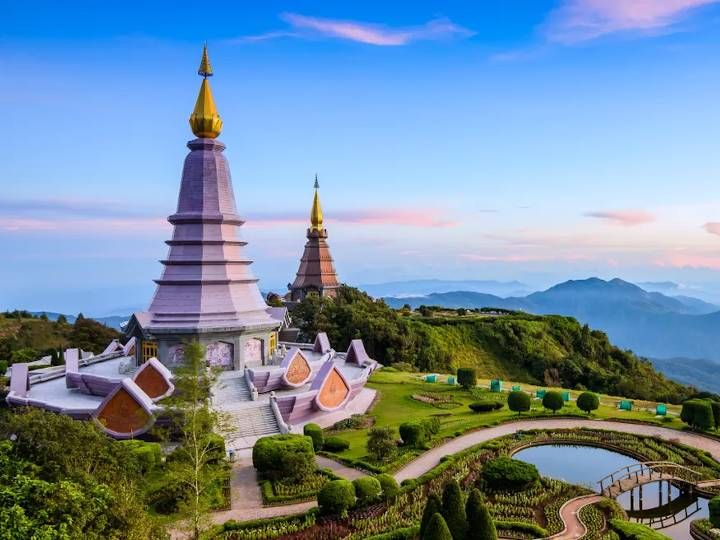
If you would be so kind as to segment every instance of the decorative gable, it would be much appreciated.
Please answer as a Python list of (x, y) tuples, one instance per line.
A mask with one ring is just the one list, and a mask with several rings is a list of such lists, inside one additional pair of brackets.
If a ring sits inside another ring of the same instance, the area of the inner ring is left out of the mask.
[(155, 358), (150, 358), (147, 362), (143, 363), (134, 375), (133, 380), (154, 402), (171, 394), (174, 390), (174, 386), (171, 381), (171, 372), (160, 362)]
[(328, 411), (334, 410), (342, 406), (348, 400), (350, 393), (350, 385), (342, 374), (332, 360), (328, 360), (319, 371), (312, 385), (312, 389), (317, 390), (315, 401), (316, 406), (321, 410)]
[(312, 373), (312, 370), (309, 363), (299, 348), (294, 348), (291, 352), (292, 354), (283, 375), (283, 380), (287, 385), (295, 387), (302, 385), (308, 382)]
[(151, 410), (152, 402), (136, 384), (129, 379), (124, 379), (103, 401), (93, 414), (94, 420), (110, 435), (117, 438), (130, 438), (146, 432), (152, 425), (155, 420)]

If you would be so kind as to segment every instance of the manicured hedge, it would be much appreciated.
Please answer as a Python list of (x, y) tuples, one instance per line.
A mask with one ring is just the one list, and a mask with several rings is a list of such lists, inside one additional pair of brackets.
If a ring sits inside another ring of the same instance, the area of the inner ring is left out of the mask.
[(682, 403), (681, 418), (682, 421), (697, 429), (706, 430), (715, 429), (715, 419), (713, 413), (713, 408), (709, 400), (701, 399), (691, 399)]
[(523, 489), (539, 480), (540, 476), (536, 467), (531, 464), (504, 456), (489, 461), (483, 466), (482, 473), (482, 477), (489, 487), (495, 489), (504, 490)]
[(384, 500), (393, 501), (400, 493), (400, 488), (397, 482), (393, 476), (388, 474), (383, 473), (377, 476), (377, 480), (378, 480), (381, 486), (382, 490), (382, 496)]
[(411, 527), (401, 528), (394, 531), (369, 537), (367, 540), (414, 540), (418, 537), (419, 533), (419, 527), (417, 526)]
[(617, 519), (613, 519), (608, 522), (612, 530), (617, 533), (621, 540), (667, 540), (668, 537), (644, 525)]
[(316, 452), (322, 449), (324, 444), (324, 437), (322, 429), (320, 426), (314, 423), (309, 423), (304, 426), (303, 430), (303, 434), (310, 437), (312, 439), (314, 451)]
[(584, 392), (578, 396), (576, 403), (577, 407), (582, 410), (588, 414), (593, 411), (598, 409), (600, 404), (598, 396), (594, 393), (590, 392)]
[(476, 386), (477, 382), (476, 370), (473, 368), (458, 368), (457, 373), (457, 380), (459, 385), (466, 389), (472, 388)]
[(709, 503), (709, 517), (710, 521), (714, 527), (720, 527), (720, 497), (716, 497), (711, 499)]
[(325, 484), (318, 494), (317, 499), (321, 514), (333, 514), (346, 515), (348, 510), (354, 506), (356, 498), (354, 486), (350, 481), (341, 479), (331, 481)]
[(507, 402), (510, 410), (518, 413), (525, 412), (530, 410), (531, 402), (530, 396), (526, 393), (522, 391), (512, 391), (508, 396)]
[(470, 403), (468, 406), (472, 411), (477, 413), (482, 412), (488, 412), (501, 409), (504, 405), (500, 402), (488, 400), (489, 401), (481, 401)]
[(341, 452), (350, 448), (350, 443), (346, 440), (339, 437), (334, 436), (326, 438), (324, 442), (323, 449), (330, 452)]
[(399, 433), (404, 445), (417, 448), (422, 447), (432, 438), (432, 436), (438, 433), (441, 425), (439, 417), (430, 417), (422, 420), (414, 420), (402, 423), (399, 427)]
[(316, 467), (315, 457), (312, 440), (308, 437), (299, 435), (286, 434), (284, 435), (274, 435), (260, 438), (253, 448), (252, 457), (254, 466), (265, 478), (272, 479), (286, 478), (291, 479), (300, 479), (311, 473)]
[(495, 525), (497, 530), (515, 531), (529, 534), (536, 538), (545, 538), (549, 536), (549, 534), (547, 530), (535, 524), (521, 521), (495, 521)]
[(376, 477), (369, 476), (365, 476), (356, 479), (352, 482), (357, 500), (357, 504), (364, 505), (377, 501), (380, 497), (382, 490), (381, 484)]

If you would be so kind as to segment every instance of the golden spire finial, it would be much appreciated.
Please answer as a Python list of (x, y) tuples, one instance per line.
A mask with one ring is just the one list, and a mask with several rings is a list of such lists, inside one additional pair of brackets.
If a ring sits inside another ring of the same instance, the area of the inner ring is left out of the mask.
[(320, 202), (319, 195), (319, 186), (317, 174), (315, 176), (314, 190), (315, 189), (312, 207), (310, 216), (311, 226), (311, 230), (321, 231), (323, 228), (323, 214)]
[(222, 130), (222, 121), (217, 111), (210, 87), (208, 79), (213, 74), (207, 51), (207, 45), (205, 45), (203, 51), (201, 62), (198, 72), (203, 78), (194, 110), (189, 119), (190, 126), (193, 132), (197, 137), (204, 138), (216, 138)]

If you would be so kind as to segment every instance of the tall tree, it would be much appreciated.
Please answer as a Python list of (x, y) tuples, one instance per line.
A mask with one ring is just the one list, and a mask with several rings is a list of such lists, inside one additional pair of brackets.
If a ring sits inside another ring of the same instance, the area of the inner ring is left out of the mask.
[(434, 514), (441, 512), (442, 506), (440, 498), (435, 494), (429, 494), (422, 517), (419, 534), (420, 538), (424, 538), (424, 534)]
[(480, 493), (477, 489), (473, 489), (468, 498), (466, 505), (466, 512), (468, 527), (466, 538), (468, 540), (497, 540), (497, 532), (493, 521), (487, 508), (483, 503)]
[(466, 516), (461, 489), (457, 481), (453, 479), (445, 485), (442, 496), (442, 515), (452, 535), (453, 540), (464, 540), (467, 528)]

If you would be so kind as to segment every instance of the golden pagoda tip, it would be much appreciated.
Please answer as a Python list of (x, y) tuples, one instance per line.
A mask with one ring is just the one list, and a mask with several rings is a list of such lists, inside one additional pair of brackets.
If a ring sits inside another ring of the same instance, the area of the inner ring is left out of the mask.
[(213, 75), (212, 67), (209, 60), (208, 53), (207, 42), (205, 42), (204, 46), (200, 65), (198, 69), (198, 74), (205, 78), (209, 77)]
[(200, 66), (197, 73), (203, 77), (203, 79), (195, 106), (189, 120), (192, 131), (197, 137), (204, 138), (215, 138), (220, 134), (222, 127), (222, 121), (217, 111), (210, 87), (210, 82), (206, 79), (213, 74), (207, 51), (207, 43), (204, 47)]

